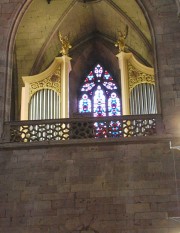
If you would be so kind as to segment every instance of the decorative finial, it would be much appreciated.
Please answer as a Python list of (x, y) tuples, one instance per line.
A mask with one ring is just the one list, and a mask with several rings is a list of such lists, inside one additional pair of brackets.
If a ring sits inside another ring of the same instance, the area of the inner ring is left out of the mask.
[(116, 44), (115, 42), (115, 46), (119, 48), (119, 52), (123, 51), (124, 53), (126, 46), (125, 41), (128, 35), (128, 27), (127, 24), (124, 32), (123, 34), (120, 30), (118, 33), (118, 38)]
[(61, 47), (62, 45), (60, 52), (62, 55), (68, 55), (69, 49), (73, 47), (70, 45), (69, 38), (69, 34), (67, 37), (67, 35), (63, 37), (61, 33), (59, 31), (59, 39), (61, 43)]

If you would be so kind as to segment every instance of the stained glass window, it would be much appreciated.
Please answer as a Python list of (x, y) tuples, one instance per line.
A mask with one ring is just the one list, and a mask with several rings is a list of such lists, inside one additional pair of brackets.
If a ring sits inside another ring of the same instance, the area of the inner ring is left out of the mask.
[(93, 97), (94, 102), (94, 106), (93, 104), (94, 110), (94, 115), (95, 117), (99, 117), (106, 116), (106, 98), (104, 94), (102, 88), (101, 90), (101, 86), (98, 86), (94, 94), (94, 99)]
[[(84, 79), (84, 81), (80, 89), (79, 110), (80, 113), (89, 113), (91, 112), (94, 117), (117, 116), (121, 115), (121, 105), (119, 96), (118, 87), (110, 73), (106, 70), (98, 63), (94, 68)], [(98, 137), (107, 137), (107, 126), (110, 133), (115, 137), (117, 136), (120, 130), (120, 122), (111, 122), (109, 126), (102, 122), (100, 123), (95, 123), (96, 135)]]
[(116, 116), (120, 115), (120, 102), (119, 98), (118, 98), (116, 93), (112, 92), (114, 93), (111, 93), (111, 96), (108, 100), (108, 112), (109, 114), (107, 115), (112, 116)]
[(99, 64), (95, 67), (94, 72), (96, 76), (97, 77), (101, 77), (101, 76), (103, 72), (103, 69)]
[(87, 94), (83, 94), (83, 95), (80, 101), (79, 102), (79, 111), (81, 112), (88, 113), (86, 112), (91, 112), (91, 100), (89, 99)]
[(99, 64), (97, 64), (94, 68), (85, 78), (80, 90), (79, 111), (81, 113), (92, 112), (94, 117), (111, 116), (116, 116), (121, 115), (121, 108), (120, 101), (117, 84), (114, 81), (112, 77), (108, 71), (103, 69), (103, 67)]

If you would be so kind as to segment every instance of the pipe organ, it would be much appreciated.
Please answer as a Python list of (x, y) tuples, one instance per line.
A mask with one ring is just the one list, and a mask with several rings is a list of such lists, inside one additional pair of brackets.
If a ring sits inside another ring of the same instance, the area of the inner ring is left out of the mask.
[(69, 91), (69, 82), (70, 62), (70, 58), (66, 56), (57, 57), (48, 69), (38, 75), (22, 77), (25, 86), (22, 88), (21, 109), (21, 120), (35, 120), (52, 119), (56, 119), (60, 118), (69, 117), (69, 99), (68, 95)]
[(153, 114), (157, 114), (156, 92), (155, 88), (154, 69), (149, 67), (145, 66), (135, 59), (132, 53), (120, 52), (117, 56), (119, 60), (119, 64), (121, 72), (121, 82), (122, 104), (122, 109), (123, 115), (134, 115)]
[[(69, 73), (71, 69), (70, 63), (70, 59), (72, 59), (65, 55), (61, 57), (57, 57), (48, 69), (38, 75), (22, 77), (25, 86), (22, 88), (21, 109), (21, 120), (37, 120), (48, 119), (69, 118)], [(129, 115), (155, 114), (157, 113), (156, 92), (155, 88), (154, 69), (145, 66), (136, 60), (132, 53), (126, 53), (122, 51), (117, 56), (119, 60), (119, 65), (121, 72), (121, 84), (122, 106), (122, 115)]]

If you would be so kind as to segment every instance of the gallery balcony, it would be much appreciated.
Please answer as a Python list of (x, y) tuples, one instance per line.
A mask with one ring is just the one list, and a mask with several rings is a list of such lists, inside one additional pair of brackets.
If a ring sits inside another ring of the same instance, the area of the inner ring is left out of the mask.
[(101, 141), (105, 142), (110, 141), (120, 141), (137, 140), (141, 140), (146, 137), (146, 138), (150, 137), (158, 136), (162, 135), (163, 131), (163, 127), (162, 122), (161, 115), (155, 114), (150, 114), (148, 115), (131, 115), (127, 116), (105, 117), (101, 117), (97, 118), (93, 117), (86, 117), (70, 118), (47, 120), (20, 121), (14, 122), (5, 122), (4, 128), (3, 143), (14, 144), (34, 144), (41, 143), (45, 142), (50, 144), (53, 142), (57, 143), (60, 142), (64, 144), (71, 143), (80, 142), (97, 142)]

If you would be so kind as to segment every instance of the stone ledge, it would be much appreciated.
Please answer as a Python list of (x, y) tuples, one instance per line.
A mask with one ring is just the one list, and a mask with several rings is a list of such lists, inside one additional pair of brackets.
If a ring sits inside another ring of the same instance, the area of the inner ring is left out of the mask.
[(85, 145), (94, 144), (98, 145), (103, 144), (116, 144), (120, 145), (120, 144), (124, 145), (129, 144), (139, 144), (144, 143), (142, 144), (151, 143), (158, 143), (165, 142), (170, 143), (170, 141), (179, 141), (180, 143), (180, 138), (175, 138), (171, 136), (167, 135), (165, 136), (161, 136), (157, 135), (159, 136), (149, 136), (125, 138), (107, 138), (93, 139), (95, 138), (89, 139), (73, 139), (69, 140), (53, 141), (33, 142), (26, 142), (28, 143), (22, 142), (14, 143), (0, 142), (0, 150), (15, 149), (26, 148), (37, 148), (57, 146), (61, 146), (78, 145)]

